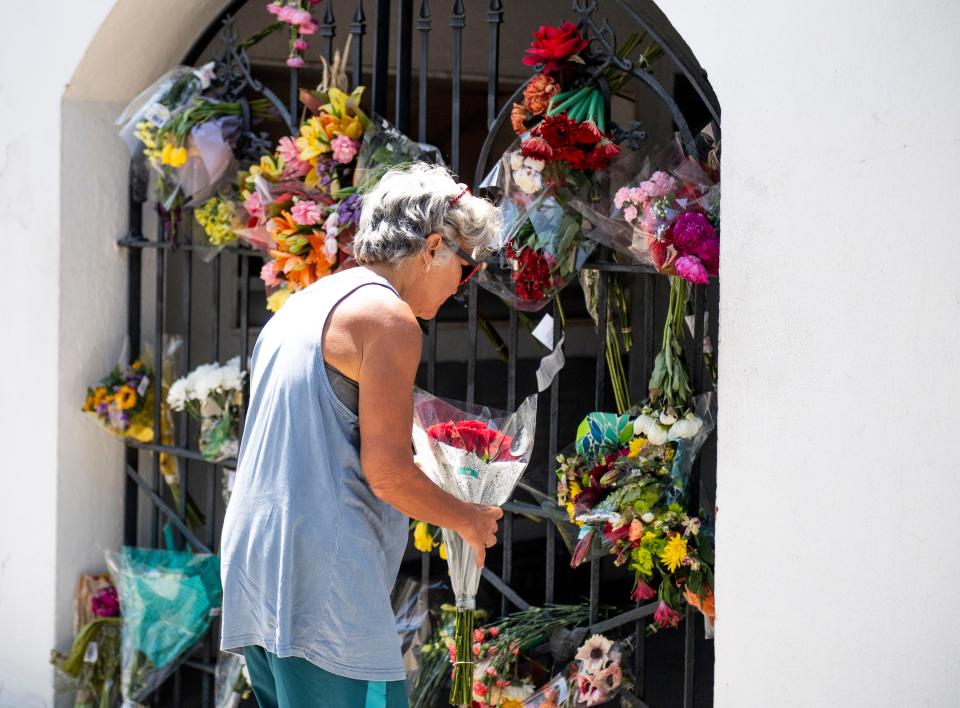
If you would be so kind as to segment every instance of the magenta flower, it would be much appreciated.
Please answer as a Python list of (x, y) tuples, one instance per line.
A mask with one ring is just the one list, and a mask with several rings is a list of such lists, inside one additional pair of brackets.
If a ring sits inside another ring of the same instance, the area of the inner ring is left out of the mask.
[(323, 219), (323, 215), (320, 209), (320, 205), (313, 201), (309, 200), (300, 200), (291, 208), (291, 213), (295, 221), (299, 224), (305, 226), (319, 224)]
[(310, 22), (303, 23), (299, 25), (298, 30), (299, 34), (304, 35), (312, 35), (316, 33), (318, 29), (318, 25), (312, 21), (308, 21)]
[(357, 142), (345, 135), (339, 135), (331, 141), (332, 154), (334, 159), (341, 164), (347, 164), (352, 161), (357, 152), (358, 146)]
[(117, 617), (120, 613), (119, 601), (116, 589), (112, 586), (107, 586), (95, 592), (91, 599), (91, 609), (93, 614), (98, 617)]
[(717, 234), (713, 227), (705, 216), (698, 212), (685, 212), (676, 219), (672, 227), (672, 243), (682, 254), (691, 254), (695, 253), (702, 242), (717, 240)]
[(700, 259), (692, 255), (685, 255), (678, 257), (674, 265), (677, 275), (690, 282), (696, 284), (704, 285), (709, 283), (709, 274)]
[(710, 275), (717, 275), (719, 268), (719, 239), (702, 241), (695, 250), (696, 256), (700, 258)]
[(308, 10), (294, 8), (290, 14), (290, 23), (300, 26), (313, 21), (309, 11)]
[(296, 56), (290, 56), (286, 61), (287, 67), (299, 69), (304, 67), (305, 63), (302, 57)]
[(306, 51), (309, 47), (309, 43), (305, 40), (301, 38), (295, 40), (293, 45), (295, 50), (300, 51)]
[(655, 622), (660, 628), (675, 627), (679, 624), (681, 616), (661, 600), (658, 607), (653, 616)]
[(276, 261), (271, 260), (264, 264), (259, 275), (267, 287), (277, 287), (284, 281), (279, 276), (279, 272), (278, 265)]

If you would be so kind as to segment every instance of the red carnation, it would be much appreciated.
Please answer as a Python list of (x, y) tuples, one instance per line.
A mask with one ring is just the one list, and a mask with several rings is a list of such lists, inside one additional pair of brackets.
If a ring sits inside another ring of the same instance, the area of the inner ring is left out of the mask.
[(569, 165), (571, 169), (587, 169), (589, 161), (589, 154), (580, 149), (575, 147), (564, 147), (556, 151), (555, 156), (556, 159), (564, 161)]
[(564, 21), (560, 27), (541, 25), (539, 30), (533, 33), (534, 40), (526, 51), (528, 55), (522, 59), (525, 65), (532, 66), (543, 63), (543, 71), (547, 73), (555, 71), (563, 67), (563, 62), (587, 47), (588, 41), (581, 35), (577, 26), (568, 21)]
[(565, 114), (559, 114), (546, 118), (535, 127), (533, 131), (534, 135), (540, 136), (544, 139), (554, 148), (561, 148), (570, 145), (572, 141), (572, 134), (576, 124), (572, 123)]
[(592, 121), (584, 121), (579, 123), (575, 126), (573, 142), (588, 145), (595, 145), (601, 142), (603, 136), (596, 124)]
[(544, 138), (537, 136), (533, 136), (521, 144), (521, 149), (524, 156), (545, 160), (551, 160), (554, 156), (554, 150), (548, 142)]
[(620, 154), (620, 149), (615, 143), (605, 138), (594, 147), (590, 155), (589, 166), (592, 169), (604, 169), (608, 167), (612, 159)]

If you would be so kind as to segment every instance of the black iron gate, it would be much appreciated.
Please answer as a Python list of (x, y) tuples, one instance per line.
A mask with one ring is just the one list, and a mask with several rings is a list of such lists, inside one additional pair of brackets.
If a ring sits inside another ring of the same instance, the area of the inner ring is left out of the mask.
[[(498, 135), (521, 88), (501, 87), (501, 37), (514, 9), (497, 0), (486, 3), (453, 1), (440, 17), (436, 2), (405, 0), (325, 0), (318, 34), (324, 56), (332, 58), (337, 37), (351, 36), (352, 85), (369, 82), (373, 112), (389, 118), (408, 135), (415, 117), (417, 139), (441, 145), (453, 171), (479, 182), (499, 144)], [(163, 336), (174, 333), (183, 337), (182, 374), (199, 363), (239, 356), (245, 362), (264, 318), (263, 289), (256, 277), (260, 254), (234, 245), (207, 261), (204, 247), (163, 239), (163, 219), (148, 201), (147, 174), (142, 159), (131, 163), (129, 232), (119, 242), (129, 250), (128, 334), (136, 357), (140, 341), (152, 341), (154, 372), (162, 369)], [(520, 490), (506, 508), (499, 551), (491, 554), (484, 574), (489, 592), (500, 597), (500, 609), (587, 597), (594, 630), (604, 632), (633, 624), (635, 686), (629, 699), (635, 706), (712, 705), (712, 649), (697, 613), (689, 610), (681, 629), (646, 640), (644, 630), (656, 604), (640, 605), (600, 622), (601, 602), (623, 606), (628, 593), (617, 574), (595, 559), (587, 570), (571, 571), (549, 518), (559, 512)], [(535, 360), (524, 316), (472, 284), (463, 302), (450, 302), (428, 326), (418, 384), (441, 395), (513, 410), (519, 395), (533, 391)], [(216, 552), (222, 511), (221, 486), (232, 461), (210, 464), (190, 445), (196, 433), (186, 416), (179, 417), (171, 444), (127, 442), (124, 543), (159, 547), (165, 526), (196, 551)], [(613, 27), (628, 22), (662, 47), (665, 67), (659, 74), (635, 71), (637, 80), (691, 150), (695, 133), (711, 122), (719, 130), (719, 107), (701, 69), (658, 10), (649, 2), (575, 0), (571, 3), (525, 2), (524, 7), (540, 6), (543, 24), (571, 18), (612, 54), (617, 42)], [(611, 405), (603, 337), (596, 335), (576, 284), (569, 286), (561, 299), (567, 325), (568, 365), (540, 397), (537, 452), (526, 477), (552, 497), (555, 491), (554, 458), (573, 438), (577, 423), (587, 412)], [(610, 279), (619, 277), (630, 297), (634, 343), (626, 365), (633, 401), (643, 398), (667, 304), (665, 278), (644, 267), (620, 264), (601, 248), (586, 268), (598, 271), (599, 320), (595, 332), (606, 332)], [(231, 18), (249, 10), (244, 0), (234, 0), (196, 42), (184, 61), (191, 65), (216, 50), (218, 34), (228, 43), (224, 59), (234, 64), (243, 89), (288, 96), (286, 103), (290, 124), (300, 115), (296, 96), (309, 71), (263, 68), (263, 84), (253, 77), (249, 58), (237, 46)], [(210, 705), (218, 628), (207, 639), (187, 658), (153, 700), (156, 705)], [(706, 389), (703, 338), (716, 339), (717, 285), (695, 288), (693, 329), (688, 342), (695, 391)], [(690, 510), (713, 509), (715, 482), (714, 445), (708, 444), (694, 470)], [(197, 500), (205, 523), (200, 531), (187, 524), (187, 493), (174, 502), (162, 481), (161, 458), (164, 453), (178, 459), (178, 484)], [(449, 35), (449, 65), (431, 64), (431, 40), (444, 24)], [(464, 34), (487, 45), (485, 66), (465, 66)], [(405, 563), (404, 572), (443, 576), (426, 554)], [(368, 14), (373, 15), (372, 75), (364, 73)], [(413, 103), (414, 29), (418, 37), (417, 103)], [(159, 397), (155, 398), (155, 441), (161, 441)], [(492, 328), (499, 339), (497, 347), (488, 343), (482, 327)], [(560, 336), (561, 318), (555, 303), (552, 308), (556, 338)], [(193, 218), (180, 213), (181, 224)]]

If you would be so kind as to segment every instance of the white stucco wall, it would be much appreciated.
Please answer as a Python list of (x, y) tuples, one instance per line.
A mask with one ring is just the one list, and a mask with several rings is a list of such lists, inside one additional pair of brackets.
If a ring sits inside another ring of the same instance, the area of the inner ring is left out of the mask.
[[(960, 487), (950, 405), (958, 387), (960, 282), (953, 269), (960, 255), (960, 231), (953, 218), (955, 164), (960, 164), (960, 95), (953, 72), (960, 63), (960, 6), (951, 2), (711, 3), (700, 0), (661, 0), (662, 7), (710, 73), (724, 110), (724, 220), (721, 361), (723, 412), (720, 433), (716, 706), (955, 706), (960, 674), (954, 669), (960, 611), (950, 596), (960, 577), (951, 555), (960, 527), (954, 508)], [(0, 283), (0, 321), (6, 333), (0, 355), (0, 706), (50, 705), (54, 700), (47, 652), (70, 639), (70, 597), (77, 572), (98, 570), (101, 550), (120, 541), (120, 446), (89, 425), (76, 410), (85, 385), (111, 365), (122, 340), (125, 279), (122, 254), (111, 244), (125, 227), (125, 156), (109, 125), (116, 108), (180, 56), (220, 2), (58, 1), (4, 5), (0, 48), (0, 232), (9, 258)]]
[(659, 3), (708, 70), (723, 107), (723, 222), (720, 369), (722, 413), (719, 441), (716, 679), (715, 704), (719, 708), (754, 706), (957, 706), (960, 702), (958, 662), (960, 607), (953, 598), (960, 576), (954, 553), (960, 532), (960, 460), (954, 443), (960, 356), (960, 222), (956, 217), (956, 166), (960, 161), (960, 87), (955, 76), (960, 60), (960, 5), (955, 2), (715, 2), (664, 0)]

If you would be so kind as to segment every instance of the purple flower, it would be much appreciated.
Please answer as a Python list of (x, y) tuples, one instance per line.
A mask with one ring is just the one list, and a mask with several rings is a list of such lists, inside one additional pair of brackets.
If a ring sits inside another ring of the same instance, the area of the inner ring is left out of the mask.
[(119, 601), (116, 589), (112, 586), (107, 586), (95, 592), (91, 600), (91, 609), (93, 614), (98, 617), (117, 617), (120, 613)]
[(358, 225), (360, 216), (360, 198), (358, 194), (351, 194), (344, 200), (338, 204), (337, 211), (337, 226), (341, 228), (352, 221), (354, 225)]
[(286, 61), (287, 66), (291, 68), (297, 68), (295, 69), (303, 68), (305, 65), (304, 58), (297, 56), (290, 56)]
[(717, 241), (717, 234), (713, 227), (704, 215), (698, 212), (685, 212), (676, 219), (672, 228), (672, 243), (683, 254), (695, 254), (699, 246), (706, 241)]
[(306, 51), (309, 47), (309, 43), (303, 39), (299, 38), (295, 40), (293, 45), (295, 50), (300, 51)]
[(675, 263), (675, 268), (677, 275), (694, 284), (707, 284), (709, 281), (709, 276), (707, 271), (700, 259), (692, 255), (683, 255), (678, 258)]

